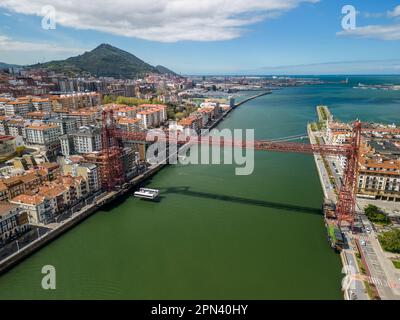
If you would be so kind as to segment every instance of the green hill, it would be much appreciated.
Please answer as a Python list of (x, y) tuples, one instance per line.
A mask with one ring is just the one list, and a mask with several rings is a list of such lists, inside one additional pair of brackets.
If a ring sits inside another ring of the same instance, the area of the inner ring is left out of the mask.
[(30, 67), (35, 68), (39, 67), (43, 68), (47, 68), (56, 72), (61, 72), (68, 73), (69, 71), (75, 73), (81, 73), (88, 72), (95, 76), (99, 76), (119, 78), (136, 78), (150, 72), (157, 73), (173, 73), (173, 72), (164, 67), (161, 68), (153, 66), (143, 61), (134, 55), (125, 51), (107, 44), (101, 44), (90, 52), (86, 52), (81, 55), (58, 61), (51, 61), (46, 63), (33, 65)]
[(0, 69), (7, 69), (13, 67), (20, 67), (20, 66), (13, 64), (9, 64), (2, 62), (0, 62)]
[(177, 75), (176, 73), (165, 67), (161, 65), (157, 65), (155, 68), (157, 69), (159, 73), (166, 74)]

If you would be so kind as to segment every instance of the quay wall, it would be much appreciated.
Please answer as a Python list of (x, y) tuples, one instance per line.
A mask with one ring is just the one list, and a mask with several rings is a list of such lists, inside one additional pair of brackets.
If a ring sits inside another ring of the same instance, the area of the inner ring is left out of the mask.
[[(62, 222), (62, 224), (49, 231), (18, 251), (12, 254), (0, 261), (0, 275), (6, 272), (19, 263), (49, 243), (56, 239), (64, 233), (84, 220), (100, 209), (105, 205), (130, 192), (132, 188), (143, 182), (147, 179), (154, 175), (163, 168), (167, 164), (159, 164), (153, 166), (147, 171), (128, 182), (123, 185), (122, 189), (104, 194), (103, 194), (91, 204), (83, 208), (77, 213)], [(213, 128), (221, 122), (227, 114), (228, 114), (235, 108), (249, 101), (268, 94), (273, 93), (270, 91), (266, 91), (250, 97), (238, 103), (232, 108), (227, 111), (210, 126), (210, 129)]]
[(97, 200), (92, 204), (85, 207), (80, 211), (64, 221), (62, 224), (46, 233), (26, 246), (22, 248), (17, 252), (0, 261), (0, 275), (6, 272), (38, 250), (59, 237), (64, 233), (87, 218), (107, 204), (117, 199), (123, 195), (131, 191), (132, 188), (154, 175), (166, 165), (164, 164), (158, 164), (143, 174), (136, 177), (126, 184), (125, 184), (123, 189), (109, 193)]

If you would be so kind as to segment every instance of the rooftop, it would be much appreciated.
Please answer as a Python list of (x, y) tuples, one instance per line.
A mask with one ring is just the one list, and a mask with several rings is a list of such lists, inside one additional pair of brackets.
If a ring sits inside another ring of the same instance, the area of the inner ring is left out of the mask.
[(37, 124), (32, 124), (27, 126), (26, 128), (30, 129), (39, 130), (45, 130), (59, 128), (59, 126), (58, 125), (46, 124), (39, 123)]
[(44, 201), (45, 197), (40, 195), (31, 195), (21, 194), (11, 200), (12, 203), (18, 203), (30, 205), (38, 205), (42, 203)]
[(374, 149), (376, 153), (385, 154), (396, 155), (400, 155), (400, 148), (397, 147), (394, 143), (387, 141), (378, 141), (373, 140), (368, 142), (368, 144)]
[(18, 206), (15, 204), (10, 203), (5, 201), (1, 201), (0, 204), (0, 217), (3, 217), (9, 214), (10, 211), (16, 209)]

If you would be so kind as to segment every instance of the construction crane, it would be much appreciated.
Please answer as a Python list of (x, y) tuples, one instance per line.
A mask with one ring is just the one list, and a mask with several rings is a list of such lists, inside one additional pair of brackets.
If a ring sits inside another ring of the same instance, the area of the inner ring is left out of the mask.
[[(343, 183), (339, 191), (338, 201), (336, 207), (336, 214), (339, 226), (346, 222), (353, 226), (355, 217), (357, 180), (362, 128), (361, 122), (357, 121), (353, 126), (351, 144), (341, 145), (311, 144), (290, 142), (284, 142), (264, 140), (257, 140), (253, 142), (228, 140), (223, 138), (216, 138), (212, 136), (200, 136), (196, 138), (188, 137), (183, 140), (179, 140), (165, 132), (164, 138), (165, 142), (175, 142), (181, 145), (188, 143), (228, 146), (243, 148), (252, 148), (256, 150), (264, 151), (311, 154), (330, 155), (340, 155), (347, 159), (344, 175)], [(119, 184), (123, 184), (123, 172), (121, 162), (121, 149), (118, 141), (153, 142), (159, 141), (160, 138), (149, 139), (147, 132), (131, 132), (120, 129), (116, 127), (112, 109), (103, 112), (102, 144), (103, 148), (102, 153), (103, 160), (102, 181), (108, 190), (112, 190)]]

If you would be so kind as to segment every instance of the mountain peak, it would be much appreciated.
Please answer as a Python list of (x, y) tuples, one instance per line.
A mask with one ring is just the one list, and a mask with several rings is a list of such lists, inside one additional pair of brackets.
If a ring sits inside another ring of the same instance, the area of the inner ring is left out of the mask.
[(103, 43), (101, 44), (92, 50), (93, 51), (99, 49), (116, 49), (121, 50), (115, 47), (110, 44), (106, 43)]
[(147, 63), (130, 53), (106, 43), (102, 43), (91, 51), (85, 52), (79, 56), (73, 57), (60, 61), (52, 61), (41, 65), (41, 67), (46, 67), (57, 72), (63, 72), (67, 71), (76, 72), (88, 72), (96, 76), (101, 76), (119, 78), (136, 78), (151, 72), (166, 74), (174, 74), (173, 72), (166, 68), (155, 67)]

